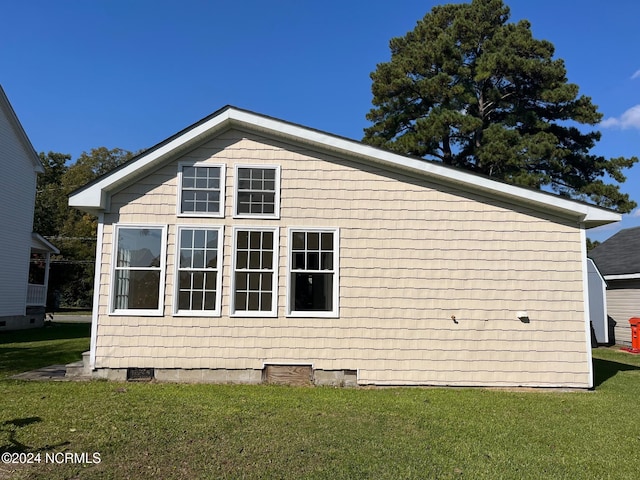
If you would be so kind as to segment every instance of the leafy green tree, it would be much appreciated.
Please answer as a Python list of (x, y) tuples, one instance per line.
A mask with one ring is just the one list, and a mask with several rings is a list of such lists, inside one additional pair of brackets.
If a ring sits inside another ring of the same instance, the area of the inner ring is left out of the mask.
[(49, 283), (50, 298), (48, 304), (52, 305), (54, 295), (60, 295), (61, 306), (90, 308), (92, 300), (93, 278), (95, 257), (97, 218), (68, 206), (68, 196), (71, 192), (124, 163), (133, 156), (131, 152), (117, 148), (109, 150), (103, 146), (81, 154), (75, 163), (69, 166), (70, 155), (51, 152), (39, 155), (45, 166), (45, 172), (38, 180), (34, 226), (35, 231), (50, 238), (53, 243), (60, 249), (61, 254), (53, 259)]
[(364, 142), (401, 153), (422, 157), (490, 176), (510, 183), (540, 189), (545, 188), (567, 197), (584, 200), (625, 213), (637, 206), (617, 185), (606, 183), (610, 178), (619, 183), (627, 180), (621, 171), (634, 165), (638, 158), (608, 158), (588, 153), (600, 139), (599, 131), (582, 131), (580, 125), (597, 125), (602, 117), (589, 97), (579, 96), (579, 87), (567, 81), (564, 61), (554, 58), (554, 47), (549, 41), (533, 39), (529, 22), (508, 23), (510, 9), (500, 0), (472, 0), (471, 3), (442, 5), (434, 8), (404, 37), (393, 38), (390, 42), (391, 61), (379, 64), (372, 74), (373, 107), (366, 117), (374, 124), (365, 130)]
[(67, 164), (71, 159), (71, 155), (52, 152), (38, 154), (44, 166), (45, 173), (38, 175), (37, 184), (34, 219), (34, 231), (46, 236), (56, 236), (60, 234), (60, 228), (65, 216), (67, 209), (67, 198), (62, 189), (62, 179), (68, 168)]

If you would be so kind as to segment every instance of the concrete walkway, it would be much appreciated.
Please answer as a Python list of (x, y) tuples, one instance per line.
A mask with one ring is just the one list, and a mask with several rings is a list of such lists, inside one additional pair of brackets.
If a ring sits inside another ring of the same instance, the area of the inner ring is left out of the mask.
[(77, 380), (77, 378), (65, 377), (66, 371), (66, 365), (53, 365), (22, 373), (10, 377), (8, 378), (19, 380), (42, 381), (64, 381)]
[[(91, 315), (70, 315), (61, 313), (53, 314), (52, 322), (65, 323), (91, 323)], [(47, 316), (46, 320), (51, 320)]]

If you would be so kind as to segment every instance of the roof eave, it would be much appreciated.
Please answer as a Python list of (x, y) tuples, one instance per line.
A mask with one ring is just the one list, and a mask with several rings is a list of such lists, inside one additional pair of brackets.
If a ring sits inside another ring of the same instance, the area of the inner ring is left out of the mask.
[(453, 185), (527, 206), (533, 209), (555, 212), (559, 216), (572, 219), (588, 228), (620, 221), (620, 214), (590, 205), (504, 183), (457, 169), (447, 167), (420, 159), (405, 156), (364, 144), (360, 142), (252, 112), (227, 106), (148, 151), (116, 170), (72, 194), (69, 200), (69, 205), (94, 213), (108, 209), (110, 195), (146, 172), (151, 170), (169, 158), (175, 158), (181, 152), (196, 145), (226, 129), (235, 127), (296, 143), (303, 143), (319, 150), (378, 164), (387, 168), (409, 171), (437, 182)]

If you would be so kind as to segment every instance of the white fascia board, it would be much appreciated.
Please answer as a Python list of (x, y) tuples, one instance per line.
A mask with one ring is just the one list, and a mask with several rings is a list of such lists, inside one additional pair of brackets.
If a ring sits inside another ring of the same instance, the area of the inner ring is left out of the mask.
[(441, 166), (435, 163), (408, 157), (379, 149), (356, 141), (330, 135), (314, 130), (243, 111), (229, 109), (230, 118), (240, 122), (270, 131), (278, 135), (306, 141), (332, 150), (345, 152), (390, 166), (410, 170), (433, 179), (464, 186), (468, 189), (509, 197), (528, 205), (537, 205), (546, 209), (553, 209), (575, 217), (588, 228), (620, 221), (621, 215), (611, 211), (531, 190), (503, 183), (459, 170)]
[(52, 244), (47, 240), (39, 234), (35, 232), (32, 232), (32, 236), (31, 247), (33, 249), (47, 251), (54, 254), (58, 254), (60, 253), (59, 249)]
[(229, 109), (186, 132), (173, 140), (141, 157), (127, 165), (107, 175), (93, 185), (70, 196), (69, 201), (70, 206), (96, 211), (103, 211), (108, 209), (109, 197), (108, 193), (140, 171), (152, 166), (175, 150), (205, 134), (209, 133), (228, 119)]
[(640, 273), (633, 273), (631, 274), (609, 275), (605, 275), (604, 278), (606, 281), (613, 280), (627, 280), (640, 279)]
[(515, 202), (545, 210), (552, 210), (585, 224), (586, 228), (621, 221), (621, 215), (611, 211), (507, 184), (455, 169), (449, 168), (430, 162), (408, 157), (383, 150), (359, 142), (250, 112), (229, 107), (217, 115), (187, 131), (166, 144), (107, 176), (89, 187), (72, 195), (69, 200), (69, 205), (96, 212), (107, 210), (109, 201), (109, 194), (139, 171), (143, 171), (182, 146), (214, 131), (226, 122), (239, 127), (257, 131), (295, 142), (303, 142), (338, 154), (353, 156), (391, 168), (398, 168), (444, 183), (457, 185), (465, 189), (508, 198)]

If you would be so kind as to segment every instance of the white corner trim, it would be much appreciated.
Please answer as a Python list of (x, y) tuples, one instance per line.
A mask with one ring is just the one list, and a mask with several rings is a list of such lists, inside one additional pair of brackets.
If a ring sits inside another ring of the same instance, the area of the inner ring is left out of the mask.
[(104, 223), (104, 214), (100, 213), (98, 216), (98, 221), (96, 241), (96, 256), (94, 276), (94, 287), (92, 313), (91, 335), (90, 346), (90, 366), (92, 370), (95, 368), (96, 362), (97, 339), (98, 329), (99, 309), (100, 287), (103, 243)]
[(589, 383), (587, 388), (592, 389), (594, 386), (594, 377), (591, 340), (590, 313), (589, 297), (588, 278), (588, 262), (586, 243), (586, 230), (584, 224), (580, 224), (580, 242), (581, 248), (582, 270), (583, 296), (584, 320), (584, 329), (586, 348), (586, 359), (588, 366)]

